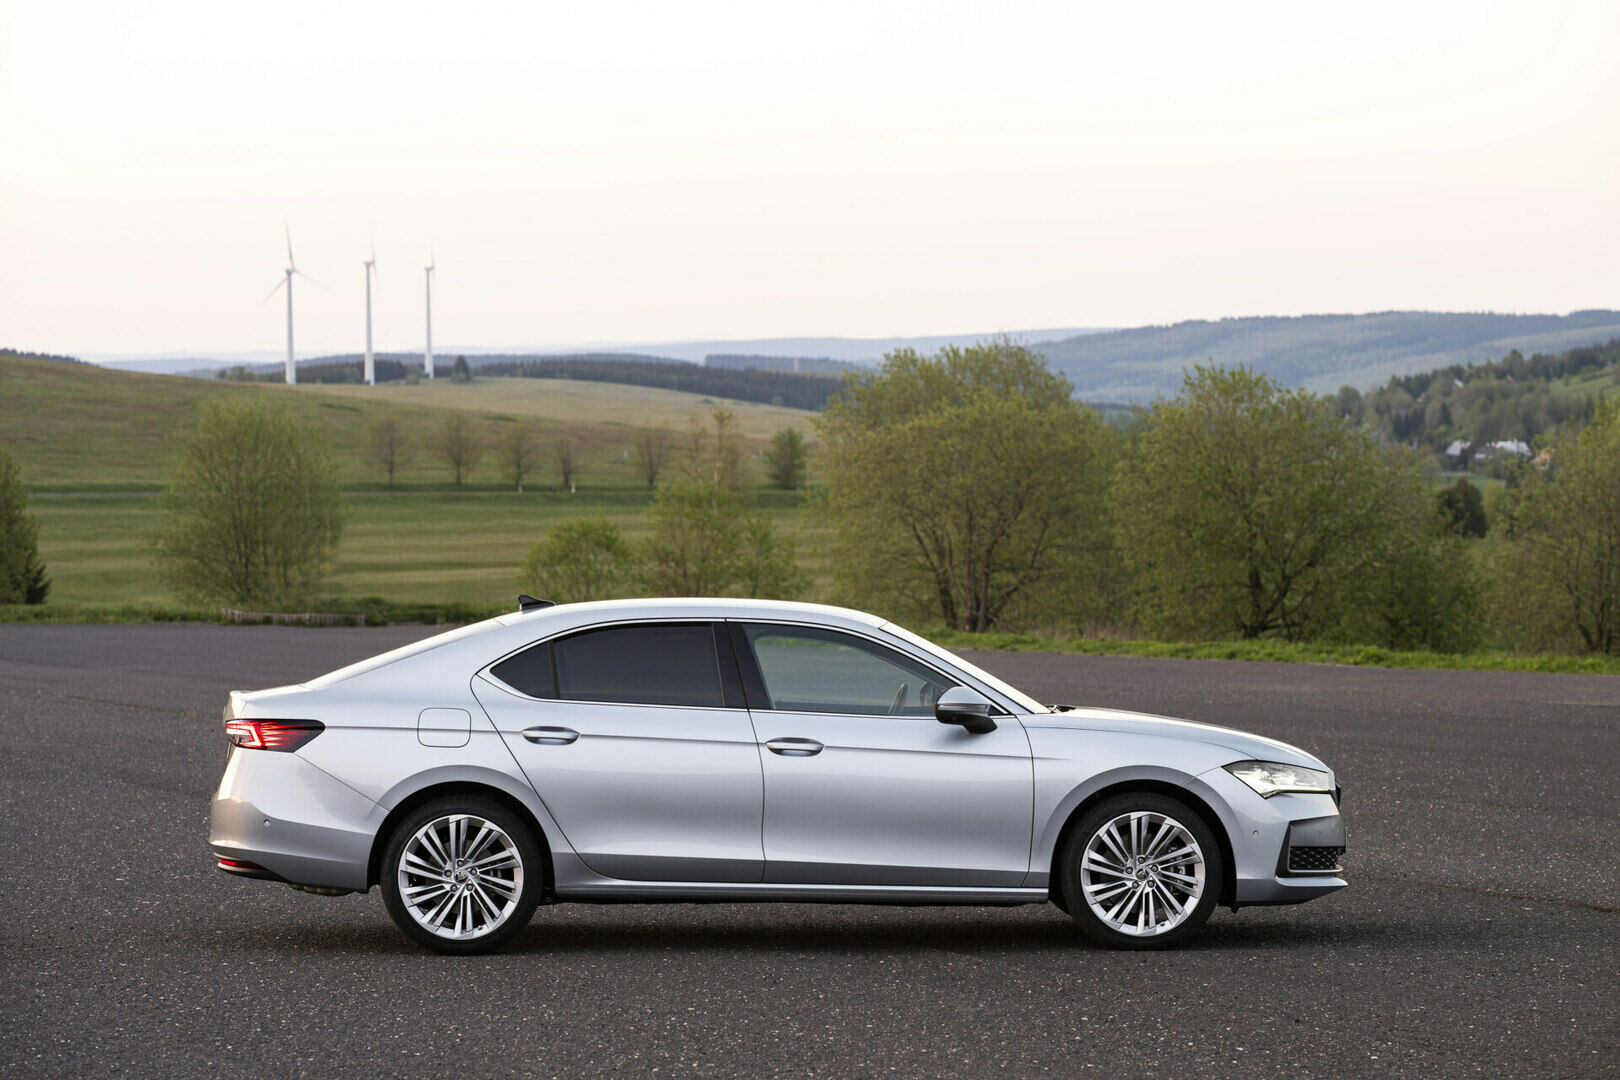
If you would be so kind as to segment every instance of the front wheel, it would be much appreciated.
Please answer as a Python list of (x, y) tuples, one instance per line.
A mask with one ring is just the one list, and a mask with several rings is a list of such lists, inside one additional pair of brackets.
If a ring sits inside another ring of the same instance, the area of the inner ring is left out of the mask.
[(1060, 885), (1067, 910), (1086, 934), (1098, 942), (1117, 948), (1163, 948), (1183, 943), (1204, 925), (1216, 904), (1224, 872), (1222, 851), (1212, 830), (1198, 813), (1177, 799), (1143, 791), (1112, 797), (1089, 810), (1067, 837), (1060, 864)]
[(457, 954), (483, 953), (500, 947), (524, 927), (532, 915), (544, 885), (544, 859), (528, 825), (503, 806), (482, 797), (450, 797), (424, 805), (403, 819), (393, 831), (384, 853), (380, 882), (386, 906), (399, 928), (418, 943), (441, 952)]

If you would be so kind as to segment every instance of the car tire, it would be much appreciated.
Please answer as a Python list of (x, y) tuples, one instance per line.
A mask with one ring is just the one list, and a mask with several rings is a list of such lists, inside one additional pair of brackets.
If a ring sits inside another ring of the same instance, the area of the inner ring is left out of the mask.
[(423, 804), (400, 820), (390, 835), (380, 865), (380, 884), (387, 911), (402, 931), (419, 944), (441, 953), (466, 955), (497, 950), (525, 927), (546, 887), (547, 864), (544, 853), (529, 824), (495, 800), (473, 796), (454, 796)]
[(1145, 791), (1112, 796), (1086, 811), (1067, 835), (1059, 862), (1059, 885), (1065, 909), (1088, 937), (1102, 944), (1120, 949), (1155, 949), (1179, 946), (1199, 932), (1216, 906), (1225, 872), (1223, 852), (1215, 834), (1198, 810), (1171, 796)]

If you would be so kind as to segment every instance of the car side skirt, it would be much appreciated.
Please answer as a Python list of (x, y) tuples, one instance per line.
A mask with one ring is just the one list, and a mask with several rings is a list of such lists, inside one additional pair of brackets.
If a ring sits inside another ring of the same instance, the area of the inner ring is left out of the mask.
[(747, 884), (720, 883), (603, 881), (557, 889), (554, 899), (558, 902), (820, 902), (931, 905), (1013, 905), (1048, 902), (1047, 889), (903, 886)]

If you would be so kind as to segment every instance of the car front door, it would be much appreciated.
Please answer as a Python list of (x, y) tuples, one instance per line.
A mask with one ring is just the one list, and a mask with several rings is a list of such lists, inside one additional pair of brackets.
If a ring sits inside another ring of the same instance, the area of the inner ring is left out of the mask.
[(1028, 873), (1033, 809), (1032, 755), (1026, 733), (1015, 717), (999, 716), (995, 731), (977, 735), (934, 719), (933, 704), (956, 681), (918, 659), (860, 635), (820, 627), (763, 623), (732, 623), (732, 635), (760, 743), (765, 789), (764, 827), (765, 881), (773, 883), (1017, 887)]
[(724, 624), (703, 622), (601, 626), (538, 644), (494, 664), (474, 680), (474, 692), (574, 850), (593, 872), (619, 879), (659, 881), (760, 882), (764, 863), (760, 829), (763, 796), (759, 754)]

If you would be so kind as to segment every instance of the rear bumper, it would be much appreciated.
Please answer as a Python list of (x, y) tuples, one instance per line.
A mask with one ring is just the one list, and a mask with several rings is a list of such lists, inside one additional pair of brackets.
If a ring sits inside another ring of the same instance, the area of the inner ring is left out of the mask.
[(384, 815), (382, 808), (295, 754), (235, 748), (211, 807), (210, 846), (221, 870), (234, 875), (330, 888), (365, 891), (372, 843)]

